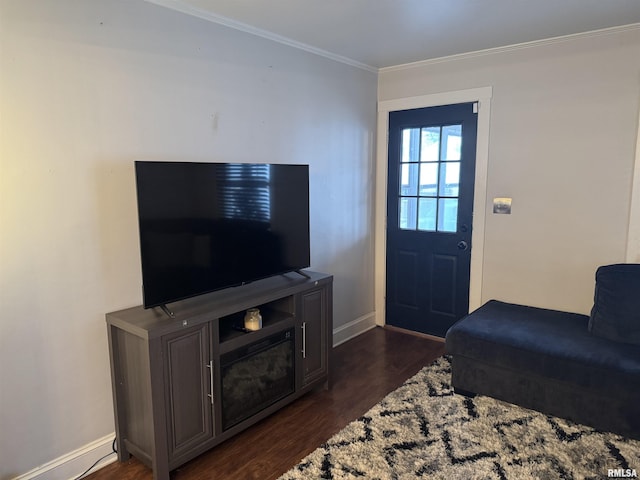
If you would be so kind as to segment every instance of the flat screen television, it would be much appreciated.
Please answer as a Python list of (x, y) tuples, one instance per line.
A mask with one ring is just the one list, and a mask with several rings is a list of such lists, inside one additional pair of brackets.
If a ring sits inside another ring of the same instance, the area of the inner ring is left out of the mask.
[(169, 303), (221, 289), (240, 285), (271, 276), (300, 270), (310, 265), (309, 208), (309, 165), (172, 162), (139, 161), (135, 164), (144, 307), (164, 306)]

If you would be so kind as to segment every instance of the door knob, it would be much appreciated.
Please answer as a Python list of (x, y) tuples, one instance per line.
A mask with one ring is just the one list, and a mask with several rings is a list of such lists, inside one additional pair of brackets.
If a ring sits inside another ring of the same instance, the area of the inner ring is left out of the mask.
[(468, 249), (468, 245), (466, 241), (460, 241), (457, 245), (458, 249), (463, 251)]

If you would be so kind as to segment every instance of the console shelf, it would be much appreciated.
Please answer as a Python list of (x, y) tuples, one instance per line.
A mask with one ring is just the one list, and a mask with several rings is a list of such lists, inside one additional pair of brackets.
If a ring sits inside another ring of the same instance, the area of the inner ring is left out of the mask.
[[(169, 480), (169, 472), (291, 402), (311, 389), (329, 385), (329, 362), (332, 326), (332, 279), (330, 275), (307, 271), (309, 279), (294, 273), (270, 278), (239, 287), (219, 291), (170, 304), (176, 318), (170, 318), (159, 308), (145, 309), (140, 306), (107, 314), (118, 459), (125, 462), (132, 454), (153, 469), (154, 480)], [(286, 363), (272, 370), (278, 372), (281, 390), (252, 408), (249, 418), (237, 417), (238, 401), (230, 401), (231, 394), (238, 395), (240, 384), (250, 398), (258, 398), (272, 393), (261, 390), (260, 375), (275, 375), (260, 365), (255, 368), (255, 380), (238, 376), (233, 370), (234, 363), (248, 358), (247, 365), (275, 358)], [(260, 308), (264, 328), (246, 333), (235, 329), (243, 326), (244, 313), (250, 308)], [(243, 418), (232, 421), (228, 418)]]
[(223, 319), (219, 319), (220, 343), (220, 354), (223, 354), (258, 340), (283, 329), (294, 326), (295, 322), (295, 318), (293, 314), (287, 314), (280, 312), (267, 313), (261, 309), (263, 319), (263, 327), (258, 331), (245, 332), (237, 330), (233, 327), (243, 325), (244, 311), (234, 316), (230, 316), (233, 321), (228, 321), (229, 317)]

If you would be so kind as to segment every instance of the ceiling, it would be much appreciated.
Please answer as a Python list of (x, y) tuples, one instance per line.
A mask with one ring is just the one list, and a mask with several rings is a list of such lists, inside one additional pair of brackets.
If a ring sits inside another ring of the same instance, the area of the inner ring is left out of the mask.
[(640, 24), (640, 0), (147, 0), (147, 1), (301, 48), (371, 70), (448, 56), (514, 45), (632, 24)]

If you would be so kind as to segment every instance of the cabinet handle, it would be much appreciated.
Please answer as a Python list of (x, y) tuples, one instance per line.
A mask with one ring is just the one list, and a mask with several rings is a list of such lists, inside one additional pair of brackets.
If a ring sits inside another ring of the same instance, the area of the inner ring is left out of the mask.
[(214, 394), (213, 396), (214, 388), (214, 375), (213, 360), (209, 360), (211, 361), (205, 366), (210, 369), (209, 370), (210, 376), (210, 391), (211, 393), (206, 395), (210, 398), (210, 399), (212, 406), (214, 403)]
[(305, 359), (306, 357), (306, 322), (302, 322), (302, 358)]

